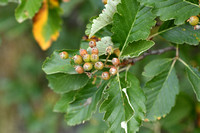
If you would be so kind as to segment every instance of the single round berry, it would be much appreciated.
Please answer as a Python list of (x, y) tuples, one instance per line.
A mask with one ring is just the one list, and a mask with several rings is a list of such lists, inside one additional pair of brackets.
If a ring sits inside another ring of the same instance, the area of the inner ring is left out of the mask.
[(96, 41), (90, 41), (89, 43), (89, 47), (92, 47), (90, 48), (96, 47)]
[(65, 59), (67, 59), (69, 56), (70, 55), (66, 52), (64, 51), (60, 53), (59, 52), (60, 58)]
[(113, 58), (112, 60), (112, 64), (115, 66), (119, 65), (120, 64), (120, 60), (117, 58)]
[(99, 56), (96, 54), (92, 54), (91, 57), (91, 61), (93, 62), (97, 62), (99, 60)]
[(110, 76), (108, 72), (103, 72), (101, 77), (102, 77), (103, 80), (107, 80), (110, 79)]
[(190, 25), (194, 26), (198, 24), (199, 22), (199, 18), (196, 16), (191, 16), (188, 20), (190, 24)]
[(83, 56), (88, 53), (85, 49), (80, 49), (79, 52), (81, 56)]
[(104, 68), (104, 64), (101, 62), (96, 62), (94, 66), (96, 70), (102, 70)]
[(97, 54), (98, 56), (99, 51), (97, 47), (92, 48), (92, 52), (91, 50), (92, 54)]
[(83, 67), (85, 71), (89, 71), (92, 70), (93, 66), (91, 63), (85, 63), (83, 66)]
[(81, 56), (80, 55), (76, 55), (72, 58), (74, 59), (74, 63), (77, 64), (82, 64), (83, 62), (83, 60)]
[(86, 62), (90, 62), (91, 57), (90, 54), (86, 54), (83, 56), (83, 60)]
[(111, 67), (109, 71), (110, 75), (114, 75), (113, 76), (117, 74), (117, 68), (115, 67)]
[(108, 3), (106, 2), (109, 0), (102, 0), (102, 2), (104, 5)]
[(110, 56), (113, 52), (114, 51), (112, 46), (108, 46), (106, 49), (106, 54), (107, 52)]
[(80, 74), (81, 74), (85, 71), (84, 70), (82, 66), (76, 66), (75, 69), (76, 72)]

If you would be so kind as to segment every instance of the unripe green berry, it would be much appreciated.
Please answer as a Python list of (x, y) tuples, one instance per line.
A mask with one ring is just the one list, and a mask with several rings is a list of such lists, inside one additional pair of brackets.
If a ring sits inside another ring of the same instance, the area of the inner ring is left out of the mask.
[(92, 52), (91, 50), (92, 54), (97, 54), (98, 56), (99, 51), (97, 47), (92, 48)]
[(94, 66), (96, 70), (102, 70), (104, 68), (104, 64), (101, 62), (96, 62)]
[(96, 54), (92, 54), (91, 57), (91, 61), (93, 62), (97, 62), (99, 60), (99, 56)]
[(83, 56), (88, 53), (85, 49), (80, 49), (79, 52), (81, 56)]
[(119, 65), (120, 64), (120, 60), (117, 58), (113, 58), (112, 60), (112, 64), (115, 66)]
[(59, 52), (60, 58), (65, 59), (67, 59), (69, 56), (70, 55), (66, 52), (64, 51), (60, 53)]
[(81, 74), (85, 71), (84, 70), (82, 66), (76, 66), (75, 69), (76, 72), (80, 74)]
[(106, 54), (107, 52), (110, 56), (113, 52), (114, 51), (112, 46), (108, 46), (106, 49)]
[(72, 58), (74, 59), (74, 63), (77, 64), (82, 64), (83, 62), (83, 60), (81, 56), (80, 55), (76, 55)]
[(103, 80), (107, 80), (110, 79), (110, 76), (108, 72), (103, 72), (101, 77), (102, 77)]
[(188, 20), (190, 24), (190, 25), (194, 26), (198, 24), (199, 22), (199, 18), (196, 16), (191, 16)]
[(89, 71), (92, 70), (93, 66), (91, 63), (85, 63), (83, 66), (83, 67), (85, 71)]
[(96, 41), (90, 41), (89, 43), (89, 47), (92, 47), (90, 48), (96, 47)]
[(83, 56), (83, 60), (86, 62), (90, 62), (91, 57), (90, 54), (86, 54), (84, 55)]
[(114, 75), (113, 76), (117, 74), (117, 68), (115, 67), (111, 67), (109, 71), (110, 75)]

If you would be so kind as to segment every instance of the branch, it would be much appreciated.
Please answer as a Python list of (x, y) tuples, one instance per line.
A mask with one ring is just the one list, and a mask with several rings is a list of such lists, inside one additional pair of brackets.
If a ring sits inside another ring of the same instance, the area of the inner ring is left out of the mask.
[(134, 65), (135, 63), (136, 62), (141, 60), (145, 58), (146, 56), (151, 55), (159, 55), (169, 51), (176, 50), (176, 48), (172, 46), (172, 47), (163, 48), (163, 49), (154, 50), (146, 52), (142, 55), (138, 57), (134, 58), (130, 58), (125, 60), (121, 63), (121, 66), (127, 66), (125, 65), (130, 64)]

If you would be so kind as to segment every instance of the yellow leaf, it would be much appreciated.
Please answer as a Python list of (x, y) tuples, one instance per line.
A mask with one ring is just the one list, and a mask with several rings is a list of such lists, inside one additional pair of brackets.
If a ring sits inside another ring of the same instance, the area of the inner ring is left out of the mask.
[[(33, 19), (33, 34), (35, 39), (38, 43), (42, 50), (47, 50), (51, 45), (53, 41), (56, 41), (59, 35), (59, 34), (58, 30), (52, 33), (51, 34), (49, 38), (48, 38), (44, 35), (46, 31), (45, 30), (45, 26), (49, 24), (46, 23), (48, 23), (49, 11), (49, 6), (47, 0), (44, 0), (43, 5), (41, 9), (39, 11), (35, 16)], [(55, 2), (50, 6), (58, 6), (56, 5), (60, 3), (54, 4), (56, 3), (55, 0), (50, 0), (51, 3), (51, 1)]]

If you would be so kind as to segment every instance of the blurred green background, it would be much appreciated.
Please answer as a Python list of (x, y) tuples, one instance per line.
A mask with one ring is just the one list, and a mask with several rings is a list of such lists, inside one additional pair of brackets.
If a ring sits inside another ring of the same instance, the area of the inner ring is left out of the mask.
[[(63, 20), (62, 28), (58, 40), (52, 44), (51, 48), (47, 51), (42, 51), (34, 39), (32, 33), (32, 21), (29, 20), (19, 24), (14, 17), (14, 11), (17, 5), (14, 3), (10, 3), (5, 6), (0, 6), (0, 133), (102, 133), (107, 129), (106, 124), (101, 120), (104, 114), (95, 114), (93, 118), (90, 121), (78, 126), (70, 127), (64, 122), (64, 114), (61, 114), (52, 112), (53, 106), (58, 98), (58, 97), (48, 86), (48, 82), (45, 77), (45, 75), (41, 68), (42, 64), (46, 57), (50, 55), (55, 49), (78, 49), (80, 44), (81, 39), (84, 34), (86, 25), (91, 17), (99, 14), (104, 7), (101, 0), (72, 0), (61, 5), (63, 12), (62, 18)], [(177, 104), (166, 118), (154, 123), (145, 123), (139, 132), (144, 133), (200, 133), (200, 105), (196, 100), (193, 92), (184, 72), (184, 67), (178, 63), (176, 66), (179, 79), (180, 79), (180, 88), (181, 92), (177, 99)], [(194, 66), (200, 66), (200, 47), (196, 46), (180, 45), (180, 56)], [(150, 56), (139, 62), (131, 68), (131, 72), (137, 76), (141, 81), (141, 85), (143, 86), (145, 79), (141, 76), (144, 66), (150, 61), (154, 59), (174, 56), (174, 52), (170, 52), (159, 56)], [(153, 49), (163, 48), (169, 46), (167, 42), (161, 38), (156, 38), (156, 45)]]

